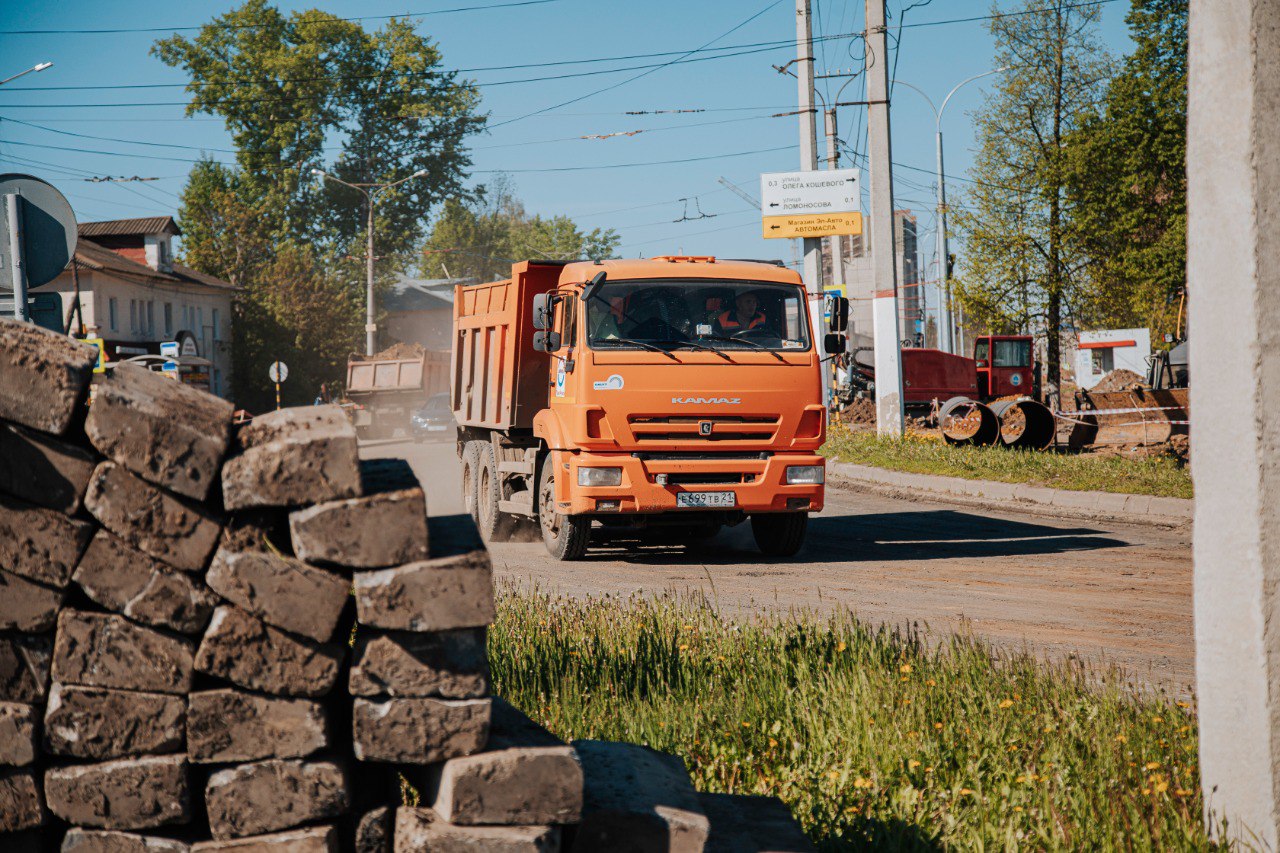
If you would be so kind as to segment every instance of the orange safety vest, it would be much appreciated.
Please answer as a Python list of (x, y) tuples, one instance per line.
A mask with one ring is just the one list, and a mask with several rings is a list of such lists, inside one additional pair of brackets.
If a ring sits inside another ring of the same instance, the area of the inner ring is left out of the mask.
[[(736, 319), (734, 310), (724, 312), (719, 316), (717, 321), (721, 327), (726, 329), (735, 328), (741, 328), (741, 324)], [(748, 325), (746, 329), (753, 329), (766, 322), (765, 315), (761, 312), (757, 312)]]

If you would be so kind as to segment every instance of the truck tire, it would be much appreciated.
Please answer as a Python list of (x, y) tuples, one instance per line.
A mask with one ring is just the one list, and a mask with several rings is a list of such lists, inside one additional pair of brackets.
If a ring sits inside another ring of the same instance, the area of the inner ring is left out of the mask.
[(481, 534), (485, 541), (495, 542), (509, 541), (515, 526), (513, 518), (499, 509), (499, 502), (502, 498), (502, 486), (494, 449), (490, 442), (475, 442), (477, 449), (477, 456), (475, 488), (474, 495), (477, 508), (476, 520)]
[(586, 552), (590, 541), (591, 520), (585, 517), (562, 515), (556, 511), (554, 499), (554, 457), (548, 455), (543, 461), (539, 481), (537, 509), (538, 522), (545, 546), (552, 556), (559, 560), (570, 561), (581, 559)]
[(464, 444), (461, 456), (462, 474), (462, 490), (464, 509), (479, 526), (479, 518), (476, 497), (476, 471), (479, 459), (479, 442), (469, 441)]
[(798, 552), (803, 544), (807, 528), (808, 514), (803, 512), (761, 514), (751, 516), (751, 525), (754, 538), (763, 555), (774, 557), (792, 557)]

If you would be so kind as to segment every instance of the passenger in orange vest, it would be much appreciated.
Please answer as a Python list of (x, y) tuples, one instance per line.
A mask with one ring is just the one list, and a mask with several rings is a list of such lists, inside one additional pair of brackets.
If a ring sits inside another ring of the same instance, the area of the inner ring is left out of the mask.
[(721, 331), (731, 334), (760, 327), (766, 323), (766, 317), (764, 313), (758, 310), (759, 300), (757, 294), (751, 291), (745, 291), (735, 296), (734, 309), (721, 313), (717, 319), (717, 325)]

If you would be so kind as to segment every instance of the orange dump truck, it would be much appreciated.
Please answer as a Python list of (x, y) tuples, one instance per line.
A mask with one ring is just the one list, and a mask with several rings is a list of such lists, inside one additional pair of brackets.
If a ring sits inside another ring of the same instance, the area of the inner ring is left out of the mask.
[(662, 256), (648, 260), (521, 262), (504, 281), (458, 287), (455, 294), (452, 395), (467, 506), (488, 539), (509, 537), (523, 518), (537, 522), (549, 551), (560, 560), (581, 558), (593, 540), (613, 531), (665, 527), (685, 541), (712, 536), (722, 527), (750, 521), (757, 545), (769, 556), (791, 556), (802, 544), (809, 514), (823, 507), (825, 467), (818, 450), (825, 438), (826, 413), (821, 394), (821, 354), (812, 334), (806, 296), (798, 274), (773, 263)]

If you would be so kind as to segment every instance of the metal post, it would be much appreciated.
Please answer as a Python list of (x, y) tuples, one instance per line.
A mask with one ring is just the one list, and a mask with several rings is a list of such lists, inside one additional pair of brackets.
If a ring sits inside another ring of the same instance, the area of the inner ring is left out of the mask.
[(943, 139), (940, 123), (936, 135), (937, 159), (937, 246), (939, 270), (941, 304), (940, 319), (940, 348), (949, 353), (956, 353), (955, 328), (948, 260), (949, 256)]
[[(797, 69), (800, 127), (800, 171), (818, 171), (817, 126), (814, 90), (814, 64), (810, 9), (810, 0), (796, 0), (797, 28)], [(814, 347), (818, 347), (823, 338), (823, 299), (822, 238), (803, 238), (804, 257), (803, 276), (808, 294)], [(827, 402), (830, 383), (827, 371), (822, 371), (823, 402)]]
[(870, 188), (870, 227), (873, 279), (873, 322), (877, 428), (880, 435), (901, 436), (904, 430), (903, 411), (903, 385), (898, 314), (898, 288), (896, 262), (888, 82), (885, 0), (866, 0), (866, 68), (868, 91), (868, 125)]
[(367, 283), (366, 306), (366, 355), (371, 356), (376, 352), (375, 296), (374, 287), (374, 205), (372, 193), (366, 193), (366, 197), (368, 209), (367, 226)]
[[(837, 130), (837, 119), (835, 107), (831, 107), (825, 111), (825, 127), (827, 146), (827, 166), (829, 170), (839, 169), (839, 160)], [(832, 285), (835, 289), (843, 291), (845, 284), (845, 273), (843, 261), (844, 241), (843, 235), (834, 235), (829, 238), (831, 247), (832, 265)]]
[(29, 315), (25, 261), (23, 254), (22, 215), (22, 197), (15, 193), (5, 195), (11, 270), (14, 296), (14, 308), (13, 315), (17, 320), (28, 321)]
[(280, 410), (281, 406), (281, 393), (280, 384), (278, 381), (274, 383), (275, 387), (275, 397), (276, 411)]

